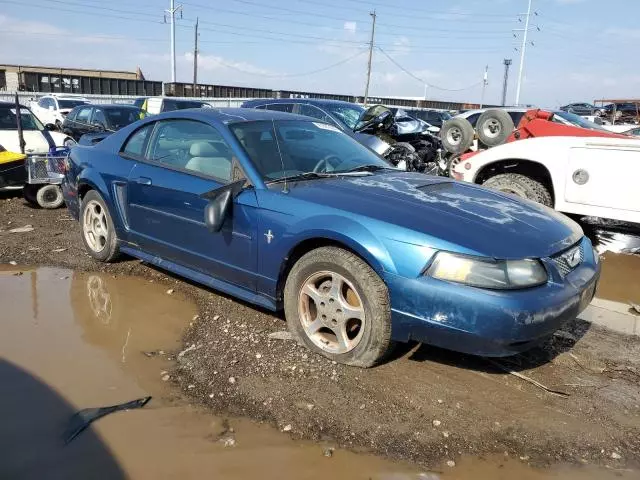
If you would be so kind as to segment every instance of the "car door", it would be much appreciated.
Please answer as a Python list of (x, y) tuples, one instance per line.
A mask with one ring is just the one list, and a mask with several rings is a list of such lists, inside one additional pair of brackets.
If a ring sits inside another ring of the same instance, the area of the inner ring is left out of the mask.
[(256, 245), (257, 225), (257, 203), (253, 188), (244, 189), (235, 199), (231, 213), (218, 233), (209, 231), (204, 221), (204, 214), (208, 201), (201, 195), (231, 182), (231, 170), (234, 163), (234, 154), (217, 129), (210, 125), (192, 120), (176, 119), (157, 121), (147, 143), (144, 158), (134, 164), (128, 183), (128, 214), (132, 240), (148, 253), (200, 272), (251, 290), (256, 290), (257, 249)]
[(619, 144), (608, 142), (599, 142), (595, 139), (582, 147), (570, 149), (568, 167), (565, 177), (565, 202), (605, 209), (610, 209), (610, 211), (594, 211), (592, 215), (636, 222), (640, 222), (640, 205), (637, 200), (638, 194), (637, 178), (640, 174), (640, 165), (638, 161), (640, 154), (640, 146), (630, 145), (623, 139)]

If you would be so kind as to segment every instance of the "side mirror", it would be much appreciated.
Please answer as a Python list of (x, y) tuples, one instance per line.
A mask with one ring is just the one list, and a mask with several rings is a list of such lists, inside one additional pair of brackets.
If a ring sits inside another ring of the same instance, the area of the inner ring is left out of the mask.
[(220, 231), (226, 219), (230, 214), (233, 199), (241, 192), (246, 182), (244, 179), (232, 183), (210, 191), (199, 196), (209, 200), (204, 212), (204, 217), (205, 223), (210, 232), (214, 233)]
[(55, 125), (50, 123), (45, 125), (45, 129), (49, 131), (55, 131), (56, 129)]

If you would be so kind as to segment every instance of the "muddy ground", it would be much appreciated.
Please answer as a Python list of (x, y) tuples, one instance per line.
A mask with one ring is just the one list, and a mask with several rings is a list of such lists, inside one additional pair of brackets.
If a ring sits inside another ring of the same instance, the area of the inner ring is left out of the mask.
[[(200, 311), (185, 334), (182, 352), (175, 363), (172, 379), (190, 398), (218, 412), (237, 414), (272, 423), (295, 437), (328, 440), (349, 448), (432, 465), (464, 455), (502, 454), (535, 464), (548, 464), (560, 462), (593, 463), (619, 468), (640, 466), (640, 339), (617, 334), (578, 320), (544, 346), (518, 356), (494, 362), (420, 345), (408, 345), (398, 349), (390, 361), (376, 369), (364, 370), (335, 365), (288, 340), (274, 339), (269, 335), (287, 330), (282, 318), (174, 277), (127, 257), (112, 265), (97, 264), (84, 253), (78, 226), (63, 210), (47, 211), (29, 208), (19, 196), (0, 193), (0, 263), (61, 266), (77, 270), (138, 275), (194, 298)], [(506, 371), (505, 367), (528, 377), (559, 393), (551, 393)], [(9, 229), (31, 225), (35, 230), (24, 233), (9, 233)]]

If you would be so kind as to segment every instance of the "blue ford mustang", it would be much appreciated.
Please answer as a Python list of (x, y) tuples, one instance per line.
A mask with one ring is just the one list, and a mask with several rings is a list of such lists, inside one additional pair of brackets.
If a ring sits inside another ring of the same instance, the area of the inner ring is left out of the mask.
[(80, 221), (87, 252), (99, 261), (111, 261), (121, 252), (271, 310), (284, 308), (290, 332), (309, 348), (339, 362), (368, 368), (381, 360), (394, 341), (417, 340), (462, 352), (491, 356), (507, 355), (522, 351), (547, 338), (565, 322), (576, 317), (592, 299), (599, 275), (598, 258), (577, 224), (550, 209), (469, 184), (393, 169), (375, 154), (332, 126), (306, 117), (271, 111), (242, 109), (208, 110), (170, 112), (138, 121), (93, 146), (74, 146), (68, 160), (63, 188), (69, 211)]

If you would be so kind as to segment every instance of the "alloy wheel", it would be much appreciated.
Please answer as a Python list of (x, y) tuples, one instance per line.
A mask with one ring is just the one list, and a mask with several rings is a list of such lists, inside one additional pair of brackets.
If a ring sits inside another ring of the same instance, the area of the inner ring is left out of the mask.
[(360, 342), (364, 333), (366, 318), (363, 302), (354, 286), (343, 276), (335, 272), (323, 271), (312, 275), (304, 282), (299, 294), (299, 306), (300, 320), (307, 336), (316, 346), (326, 352), (334, 354), (343, 354), (352, 351)]

